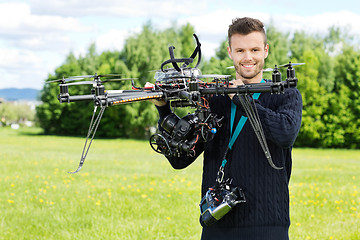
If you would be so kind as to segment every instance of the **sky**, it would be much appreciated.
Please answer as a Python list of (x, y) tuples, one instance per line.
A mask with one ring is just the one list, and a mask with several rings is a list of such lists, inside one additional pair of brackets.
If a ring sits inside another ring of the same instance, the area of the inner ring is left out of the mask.
[(63, 64), (67, 55), (71, 52), (77, 56), (84, 55), (91, 44), (95, 42), (98, 53), (107, 50), (121, 50), (125, 41), (128, 37), (141, 31), (143, 26), (150, 21), (155, 29), (162, 30), (171, 26), (175, 23), (179, 26), (189, 23), (194, 27), (202, 45), (202, 51), (205, 57), (211, 57), (222, 41), (226, 39), (228, 26), (234, 18), (247, 16), (260, 19), (266, 24), (272, 23), (280, 31), (291, 33), (300, 30), (310, 33), (326, 33), (330, 26), (336, 26), (344, 28), (350, 34), (360, 37), (360, 0), (325, 1), (303, 0), (292, 1), (280, 0), (254, 0), (250, 1), (238, 0), (234, 1), (226, 0), (184, 0), (180, 1), (168, 0), (73, 0), (69, 1), (61, 0), (0, 0), (0, 88), (32, 88), (41, 89), (49, 74), (53, 74), (55, 69)]

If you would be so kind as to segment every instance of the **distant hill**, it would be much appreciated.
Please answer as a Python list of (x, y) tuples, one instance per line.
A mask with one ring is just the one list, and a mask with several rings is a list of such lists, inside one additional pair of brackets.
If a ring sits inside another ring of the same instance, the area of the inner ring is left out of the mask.
[(2, 98), (6, 100), (7, 101), (29, 100), (33, 101), (38, 100), (39, 94), (40, 94), (40, 90), (29, 88), (17, 89), (19, 88), (3, 88), (5, 89), (0, 89), (0, 98)]

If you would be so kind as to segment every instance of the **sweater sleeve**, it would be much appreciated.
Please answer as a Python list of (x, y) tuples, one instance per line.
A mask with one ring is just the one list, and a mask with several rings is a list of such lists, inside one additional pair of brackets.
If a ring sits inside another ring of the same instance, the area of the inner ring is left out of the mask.
[[(282, 94), (268, 94), (262, 98), (255, 102), (266, 138), (283, 148), (291, 147), (295, 141), (301, 126), (302, 112), (302, 100), (300, 92), (295, 88), (289, 88)], [(239, 99), (233, 99), (234, 103), (241, 106)]]

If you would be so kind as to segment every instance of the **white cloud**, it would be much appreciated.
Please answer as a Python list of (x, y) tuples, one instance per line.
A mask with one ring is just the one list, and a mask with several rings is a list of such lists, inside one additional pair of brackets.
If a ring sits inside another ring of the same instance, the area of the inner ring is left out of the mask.
[(357, 35), (360, 33), (360, 24), (356, 24), (360, 22), (360, 15), (353, 13), (349, 11), (341, 11), (337, 12), (328, 12), (311, 16), (299, 16), (291, 14), (280, 16), (275, 16), (275, 25), (284, 30), (289, 32), (293, 32), (298, 30), (302, 30), (309, 33), (326, 33), (331, 26), (337, 26), (343, 28), (350, 28), (350, 34)]
[(127, 30), (123, 30), (111, 29), (105, 33), (100, 35), (96, 40), (96, 44), (97, 50), (101, 52), (107, 50), (122, 50), (123, 47), (125, 43), (125, 40), (131, 35), (136, 32), (141, 32), (140, 28), (131, 31), (131, 32)]
[(231, 9), (220, 9), (213, 12), (208, 13), (201, 15), (194, 16), (183, 19), (182, 22), (188, 22), (194, 25), (199, 34), (204, 34), (208, 36), (214, 35), (214, 36), (225, 33), (224, 37), (226, 37), (228, 27), (231, 23), (233, 18), (240, 17), (249, 17), (258, 18), (264, 21), (269, 19), (270, 15), (266, 13), (254, 12), (243, 12)]
[(1, 83), (1, 87), (13, 87), (15, 86), (23, 88), (26, 87), (31, 87), (40, 88), (42, 82), (46, 77), (48, 72), (44, 71), (48, 64), (44, 63), (45, 59), (31, 51), (21, 51), (18, 49), (8, 49), (0, 48), (0, 65)]
[(21, 68), (25, 66), (33, 67), (40, 66), (41, 66), (42, 60), (39, 56), (30, 51), (21, 51), (17, 49), (0, 49), (0, 67), (5, 67), (10, 70), (15, 69)]
[(56, 32), (62, 31), (73, 32), (84, 32), (89, 31), (92, 29), (91, 27), (82, 25), (77, 18), (46, 15), (36, 15), (31, 12), (30, 6), (24, 3), (1, 3), (0, 6), (1, 11), (0, 18), (0, 34), (23, 36), (27, 34), (32, 35), (37, 33), (46, 31), (51, 33)]
[(35, 12), (39, 14), (52, 14), (64, 16), (96, 16), (100, 15), (126, 17), (143, 17), (147, 18), (152, 17), (164, 17), (168, 18), (180, 15), (189, 15), (196, 14), (200, 11), (204, 10), (212, 1), (200, 0), (196, 1), (190, 0), (185, 0), (181, 1), (171, 0), (166, 1), (160, 0), (154, 0), (150, 1), (146, 0), (120, 0), (122, 1), (114, 0), (95, 0), (91, 1), (77, 0), (70, 1), (52, 0), (42, 1), (44, 0), (31, 0), (30, 2)]
[[(178, 26), (188, 23), (194, 26), (196, 33), (199, 37), (202, 44), (202, 51), (205, 57), (213, 55), (220, 42), (226, 39), (228, 26), (233, 18), (247, 16), (258, 18), (268, 24), (271, 20), (280, 31), (291, 32), (298, 30), (303, 30), (310, 33), (326, 33), (330, 26), (346, 27), (351, 26), (349, 33), (359, 35), (360, 31), (360, 15), (347, 11), (329, 12), (309, 16), (290, 14), (273, 14), (266, 12), (247, 12), (236, 10), (236, 6), (231, 9), (229, 4), (211, 11), (207, 11), (215, 2), (203, 0), (196, 1), (188, 0), (179, 1), (171, 0), (167, 1), (157, 0), (152, 1), (144, 0), (96, 0), (92, 1), (76, 0), (69, 1), (57, 0), (29, 0), (22, 2), (16, 2), (0, 3), (0, 74), (7, 85), (1, 79), (1, 87), (10, 86), (26, 87), (35, 84), (36, 88), (41, 88), (47, 74), (51, 72), (65, 60), (65, 56), (71, 51), (76, 55), (80, 54), (84, 55), (91, 43), (95, 42), (99, 52), (107, 50), (121, 50), (125, 41), (131, 34), (141, 31), (141, 26), (148, 20), (152, 20), (156, 27), (161, 30), (176, 21)], [(221, 6), (222, 3), (216, 2), (217, 6)], [(257, 0), (264, 4), (267, 4), (262, 0)], [(110, 18), (112, 22), (108, 22)]]
[(12, 84), (21, 87), (27, 87), (32, 86), (36, 88), (41, 88), (43, 80), (46, 79), (47, 75), (54, 70), (54, 66), (60, 65), (59, 56), (63, 58), (69, 51), (74, 42), (70, 35), (72, 33), (80, 33), (84, 34), (88, 31), (92, 30), (94, 26), (87, 26), (82, 24), (79, 19), (72, 17), (66, 17), (46, 15), (37, 15), (32, 13), (31, 6), (25, 3), (17, 2), (0, 3), (0, 33), (1, 37), (0, 46), (0, 72), (3, 80), (1, 87), (8, 86)]

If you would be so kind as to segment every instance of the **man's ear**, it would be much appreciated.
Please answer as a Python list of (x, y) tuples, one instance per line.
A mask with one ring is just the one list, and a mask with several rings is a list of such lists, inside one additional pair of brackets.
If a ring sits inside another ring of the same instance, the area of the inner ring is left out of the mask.
[(231, 48), (229, 45), (227, 48), (228, 54), (230, 59), (232, 59)]
[(265, 54), (264, 58), (265, 60), (268, 56), (269, 52), (269, 44), (266, 44), (265, 49)]

